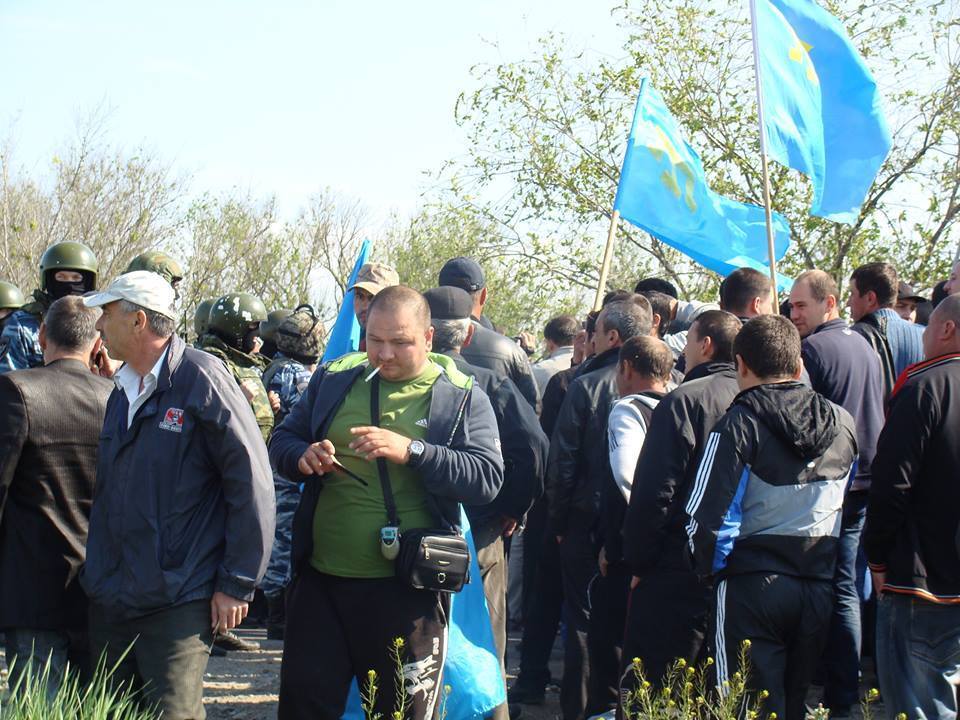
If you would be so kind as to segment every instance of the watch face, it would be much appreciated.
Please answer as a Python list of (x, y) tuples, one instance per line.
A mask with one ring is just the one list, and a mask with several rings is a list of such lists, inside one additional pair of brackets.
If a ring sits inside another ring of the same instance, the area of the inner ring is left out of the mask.
[(413, 440), (411, 443), (409, 448), (411, 455), (419, 455), (423, 453), (425, 448), (424, 444), (418, 440)]

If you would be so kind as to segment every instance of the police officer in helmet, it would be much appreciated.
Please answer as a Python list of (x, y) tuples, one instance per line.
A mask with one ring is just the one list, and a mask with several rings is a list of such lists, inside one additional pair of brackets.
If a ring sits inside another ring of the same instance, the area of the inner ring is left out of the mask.
[(93, 252), (85, 245), (79, 242), (65, 241), (53, 245), (46, 250), (40, 259), (39, 274), (40, 287), (32, 293), (33, 300), (14, 312), (7, 320), (0, 335), (0, 373), (44, 365), (39, 341), (39, 330), (43, 315), (54, 300), (70, 295), (81, 295), (96, 289), (98, 274), (98, 262)]

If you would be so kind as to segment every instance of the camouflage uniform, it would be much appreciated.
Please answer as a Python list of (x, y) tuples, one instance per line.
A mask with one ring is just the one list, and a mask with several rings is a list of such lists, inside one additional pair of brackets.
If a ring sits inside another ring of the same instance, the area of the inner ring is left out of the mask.
[[(299, 502), (301, 493), (299, 485), (282, 477), (274, 471), (274, 482), (277, 505), (275, 539), (268, 566), (260, 586), (267, 598), (275, 598), (281, 595), (291, 578), (290, 554), (292, 543), (292, 529), (293, 517)], [(288, 414), (308, 385), (311, 373), (304, 365), (278, 352), (264, 376), (268, 391), (276, 393), (280, 400), (280, 409), (276, 416), (277, 425)]]
[[(270, 391), (278, 394), (280, 407), (276, 417), (278, 424), (288, 415), (307, 387), (312, 373), (306, 368), (316, 364), (322, 352), (324, 328), (314, 308), (308, 305), (301, 305), (278, 324), (275, 333), (278, 352), (264, 374), (264, 383)], [(284, 621), (283, 591), (291, 579), (291, 558), (293, 517), (300, 501), (300, 486), (274, 472), (275, 493), (277, 500), (276, 527), (274, 544), (266, 573), (261, 586), (268, 601), (267, 638), (282, 637)]]
[(224, 341), (212, 334), (208, 333), (200, 339), (200, 348), (206, 352), (219, 358), (223, 361), (240, 386), (248, 388), (254, 395), (251, 405), (265, 442), (269, 441), (274, 425), (274, 417), (266, 391), (262, 383), (262, 374), (266, 364), (265, 359), (255, 354), (247, 354), (226, 344)]

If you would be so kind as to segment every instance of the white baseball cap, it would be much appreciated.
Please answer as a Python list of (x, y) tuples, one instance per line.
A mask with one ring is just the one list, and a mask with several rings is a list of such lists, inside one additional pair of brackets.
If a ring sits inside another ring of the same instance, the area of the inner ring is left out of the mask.
[(139, 270), (126, 273), (117, 277), (102, 291), (85, 296), (83, 300), (86, 307), (99, 307), (120, 300), (124, 300), (153, 311), (172, 319), (176, 319), (173, 307), (175, 299), (175, 292), (171, 285), (160, 275), (150, 271)]

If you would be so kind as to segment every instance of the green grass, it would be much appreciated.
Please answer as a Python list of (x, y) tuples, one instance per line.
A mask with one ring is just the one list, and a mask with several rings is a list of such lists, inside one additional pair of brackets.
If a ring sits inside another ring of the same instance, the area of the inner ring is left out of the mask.
[(90, 682), (85, 684), (74, 669), (68, 667), (65, 677), (55, 695), (47, 695), (50, 682), (50, 666), (48, 661), (41, 666), (35, 662), (18, 678), (16, 685), (0, 697), (0, 720), (157, 720), (157, 713), (141, 707), (137, 696), (128, 685), (116, 687), (111, 681), (115, 668), (107, 668), (105, 662), (101, 660)]

